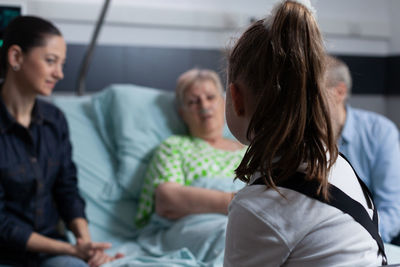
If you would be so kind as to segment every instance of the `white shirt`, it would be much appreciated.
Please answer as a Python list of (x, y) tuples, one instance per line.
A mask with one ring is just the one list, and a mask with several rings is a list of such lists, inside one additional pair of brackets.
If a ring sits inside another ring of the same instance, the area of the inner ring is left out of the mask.
[[(336, 208), (292, 190), (279, 187), (280, 191), (285, 198), (273, 189), (266, 190), (265, 185), (251, 185), (244, 188), (238, 192), (229, 207), (229, 218), (227, 231), (224, 266), (246, 267), (279, 266), (313, 266), (379, 266), (382, 262), (382, 258), (378, 253), (377, 243), (365, 229), (349, 215)], [(343, 158), (339, 157), (331, 171), (329, 181), (365, 207), (372, 217), (372, 210), (369, 211), (364, 195), (355, 175), (350, 166)]]

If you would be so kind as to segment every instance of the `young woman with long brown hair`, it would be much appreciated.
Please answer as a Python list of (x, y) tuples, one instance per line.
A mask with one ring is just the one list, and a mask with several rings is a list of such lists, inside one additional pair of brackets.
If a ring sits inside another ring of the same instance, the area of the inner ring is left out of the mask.
[(249, 185), (237, 193), (230, 205), (224, 266), (362, 266), (376, 266), (384, 262), (384, 249), (377, 230), (376, 214), (371, 198), (359, 181), (350, 164), (338, 154), (330, 120), (323, 82), (326, 56), (320, 32), (309, 1), (285, 1), (279, 3), (268, 17), (252, 24), (238, 40), (229, 56), (226, 114), (230, 130), (243, 144), (250, 145), (236, 172), (236, 177)]

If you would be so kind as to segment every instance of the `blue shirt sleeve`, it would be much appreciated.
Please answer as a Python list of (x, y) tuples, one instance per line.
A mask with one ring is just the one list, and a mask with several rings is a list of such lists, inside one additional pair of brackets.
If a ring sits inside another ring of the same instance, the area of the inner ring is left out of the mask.
[(374, 128), (375, 143), (377, 144), (375, 159), (373, 165), (371, 168), (371, 188), (378, 211), (380, 220), (380, 230), (382, 238), (386, 242), (390, 242), (400, 231), (400, 171), (398, 167), (400, 163), (400, 153), (399, 134), (396, 126), (392, 124), (387, 124), (380, 128), (378, 124)]
[(3, 187), (0, 182), (0, 239), (2, 243), (7, 243), (11, 247), (13, 247), (22, 250), (26, 250), (26, 244), (29, 238), (33, 231), (31, 227), (17, 220), (13, 220), (11, 216), (7, 213), (5, 209), (4, 198), (5, 195)]
[(397, 167), (400, 162), (400, 153), (399, 132), (397, 126), (392, 122), (383, 116), (369, 111), (354, 108), (346, 106), (347, 113), (345, 122), (338, 145), (340, 150), (350, 161), (360, 177), (367, 185), (372, 193), (379, 215), (379, 227), (382, 238), (384, 242), (389, 242), (400, 233), (400, 169)]
[(77, 177), (77, 170), (75, 165), (72, 160), (72, 148), (69, 137), (68, 126), (64, 116), (61, 116), (60, 120), (61, 126), (61, 139), (60, 150), (62, 154), (60, 172), (56, 180), (54, 197), (57, 204), (60, 215), (67, 225), (74, 219), (80, 217), (86, 219), (85, 212), (85, 203), (79, 193)]

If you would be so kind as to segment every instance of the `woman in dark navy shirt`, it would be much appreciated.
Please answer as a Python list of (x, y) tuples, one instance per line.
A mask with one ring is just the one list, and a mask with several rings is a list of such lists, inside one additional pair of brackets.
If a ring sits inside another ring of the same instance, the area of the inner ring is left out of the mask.
[[(111, 246), (106, 243), (91, 242), (84, 210), (85, 204), (78, 191), (77, 184), (76, 168), (71, 158), (71, 148), (67, 123), (61, 111), (54, 106), (36, 98), (37, 95), (50, 96), (56, 83), (63, 78), (63, 66), (66, 55), (66, 44), (59, 30), (49, 22), (36, 17), (24, 16), (15, 19), (9, 24), (4, 33), (4, 43), (0, 53), (0, 64), (3, 81), (0, 91), (0, 237), (0, 266), (89, 266), (96, 266), (122, 256), (118, 254), (112, 258), (103, 251)], [(77, 241), (75, 245), (68, 243), (59, 226), (60, 218), (74, 234)]]

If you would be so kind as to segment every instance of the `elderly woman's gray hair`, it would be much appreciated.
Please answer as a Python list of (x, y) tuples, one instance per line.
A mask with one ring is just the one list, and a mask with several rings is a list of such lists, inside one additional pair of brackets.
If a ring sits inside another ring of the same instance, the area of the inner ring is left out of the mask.
[(212, 81), (223, 96), (224, 92), (222, 84), (218, 74), (214, 71), (206, 69), (201, 69), (195, 68), (187, 71), (180, 75), (177, 80), (176, 93), (176, 98), (178, 106), (182, 106), (184, 97), (185, 91), (190, 88), (196, 83), (206, 81)]

